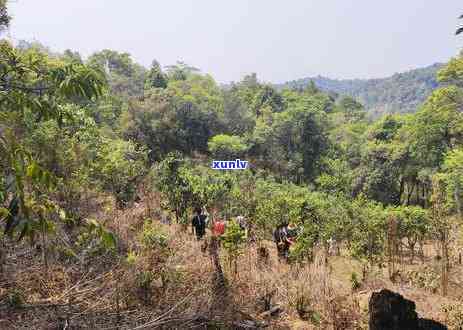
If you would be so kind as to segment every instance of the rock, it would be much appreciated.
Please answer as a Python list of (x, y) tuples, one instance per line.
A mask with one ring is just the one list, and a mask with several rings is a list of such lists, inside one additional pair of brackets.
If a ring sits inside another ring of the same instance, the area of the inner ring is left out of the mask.
[(280, 306), (276, 305), (269, 310), (265, 312), (260, 314), (260, 317), (263, 318), (267, 318), (278, 315), (278, 314), (282, 312), (282, 308)]
[(428, 319), (420, 318), (418, 321), (419, 329), (422, 330), (447, 330), (447, 327), (436, 321)]
[(383, 290), (378, 293), (374, 292), (369, 301), (369, 311), (370, 315), (369, 326), (369, 330), (396, 330), (417, 329), (418, 317), (415, 308), (415, 303), (409, 300), (404, 299), (401, 295), (388, 290)]
[(270, 310), (272, 306), (272, 300), (277, 291), (276, 289), (273, 290), (269, 292), (267, 290), (266, 293), (259, 297), (258, 296), (257, 303), (257, 307), (263, 312)]
[(277, 305), (278, 306), (275, 306), (269, 310), (271, 316), (274, 316), (278, 314), (282, 311), (282, 308), (281, 307)]
[(234, 323), (234, 327), (237, 329), (259, 329), (259, 324), (256, 323), (256, 322), (249, 320), (244, 320), (246, 321), (238, 322)]
[(414, 302), (406, 299), (399, 294), (386, 289), (384, 289), (379, 292), (374, 292), (371, 297), (369, 303), (369, 314), (370, 312), (369, 327), (370, 330), (431, 330), (448, 329), (440, 323), (431, 320), (421, 319), (418, 316), (415, 310), (416, 307)]

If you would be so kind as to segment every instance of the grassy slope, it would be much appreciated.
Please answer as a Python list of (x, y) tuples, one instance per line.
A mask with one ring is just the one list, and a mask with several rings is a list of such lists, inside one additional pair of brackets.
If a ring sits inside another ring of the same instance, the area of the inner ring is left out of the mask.
[[(169, 252), (166, 258), (161, 257), (162, 253), (154, 248), (146, 250), (137, 242), (148, 212), (143, 203), (136, 208), (99, 215), (121, 238), (119, 254), (124, 257), (129, 250), (138, 255), (135, 263), (129, 264), (110, 254), (86, 255), (85, 249), (80, 250), (73, 245), (74, 233), (62, 234), (60, 243), (75, 251), (76, 257), (67, 257), (55, 252), (49, 271), (45, 272), (39, 252), (25, 245), (13, 249), (10, 243), (0, 283), (0, 328), (16, 329), (27, 328), (52, 328), (67, 323), (78, 328), (97, 328), (106, 329), (142, 327), (186, 328), (208, 320), (228, 324), (231, 328), (234, 321), (250, 319), (266, 322), (278, 329), (330, 329), (335, 325), (343, 328), (366, 327), (368, 299), (372, 291), (386, 287), (399, 292), (416, 302), (419, 314), (424, 317), (445, 321), (441, 308), (443, 303), (456, 304), (462, 297), (461, 286), (453, 285), (450, 298), (444, 298), (428, 290), (414, 287), (405, 281), (400, 284), (393, 284), (387, 280), (386, 271), (376, 269), (360, 289), (352, 293), (350, 280), (352, 272), (361, 273), (361, 264), (347, 256), (331, 256), (326, 267), (320, 254), (313, 264), (302, 266), (289, 266), (278, 262), (274, 245), (270, 242), (262, 242), (270, 253), (269, 265), (259, 264), (255, 247), (251, 246), (244, 250), (238, 261), (238, 275), (229, 270), (227, 255), (221, 251), (221, 262), (228, 280), (227, 290), (218, 291), (213, 282), (214, 268), (209, 254), (201, 252), (201, 242), (197, 242), (188, 231), (177, 225), (159, 225), (169, 236)], [(281, 306), (283, 311), (279, 316), (267, 318), (263, 313), (258, 299), (273, 291), (271, 304)], [(21, 309), (8, 306), (15, 292), (20, 292), (25, 301)], [(142, 275), (150, 272), (155, 275), (148, 286), (143, 286)], [(452, 279), (461, 280), (462, 265), (454, 268)], [(423, 269), (420, 263), (404, 266), (404, 273), (412, 268)], [(305, 309), (305, 320), (301, 320), (297, 310)], [(433, 257), (426, 260), (428, 266), (434, 265)]]

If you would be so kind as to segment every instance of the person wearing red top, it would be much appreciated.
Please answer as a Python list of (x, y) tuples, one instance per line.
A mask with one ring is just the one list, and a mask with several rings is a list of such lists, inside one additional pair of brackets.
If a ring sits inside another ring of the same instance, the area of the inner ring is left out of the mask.
[(219, 219), (215, 220), (213, 225), (212, 230), (213, 235), (219, 237), (224, 234), (225, 230), (225, 222), (222, 220)]

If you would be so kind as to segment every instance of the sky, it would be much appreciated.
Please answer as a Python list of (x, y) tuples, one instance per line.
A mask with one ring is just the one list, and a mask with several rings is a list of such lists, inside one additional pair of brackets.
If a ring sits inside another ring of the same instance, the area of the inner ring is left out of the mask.
[(463, 13), (463, 2), (459, 0), (436, 1), (432, 0), (243, 0), (124, 0), (10, 0), (9, 10), (14, 18), (8, 35), (14, 40), (39, 41), (55, 51), (76, 50), (85, 56), (105, 48), (130, 53), (136, 62), (148, 67), (154, 58), (164, 66), (180, 60), (199, 68), (222, 83), (240, 80), (244, 75), (255, 72), (260, 80), (274, 83), (319, 75), (341, 79), (385, 77), (395, 73), (446, 61), (460, 51), (463, 45), (463, 35), (457, 38), (454, 33), (459, 24), (457, 17)]

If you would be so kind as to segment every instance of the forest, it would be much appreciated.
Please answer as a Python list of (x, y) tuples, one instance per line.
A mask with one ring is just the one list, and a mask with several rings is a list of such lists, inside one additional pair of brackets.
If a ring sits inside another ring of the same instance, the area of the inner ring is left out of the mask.
[[(372, 292), (387, 288), (415, 301), (420, 317), (436, 320), (451, 329), (463, 328), (462, 212), (463, 200), (463, 54), (417, 74), (433, 81), (408, 86), (417, 98), (394, 103), (394, 110), (370, 114), (371, 104), (356, 93), (329, 91), (312, 83), (273, 85), (261, 82), (255, 73), (224, 87), (199, 69), (182, 62), (164, 66), (154, 59), (148, 69), (135, 62), (129, 54), (104, 48), (85, 59), (75, 50), (56, 52), (39, 43), (24, 41), (14, 44), (4, 39), (0, 40), (0, 329), (369, 329), (368, 300)], [(207, 208), (210, 218), (226, 220), (225, 233), (217, 239), (208, 231), (201, 242), (191, 234), (191, 221), (198, 206)], [(278, 259), (272, 233), (275, 228), (290, 221), (300, 230), (285, 263)], [(397, 75), (376, 89), (387, 95), (407, 85), (410, 73)], [(245, 170), (219, 171), (211, 168), (213, 160), (246, 160), (249, 164)], [(6, 0), (0, 0), (0, 34), (10, 22)], [(235, 220), (239, 215), (248, 219), (248, 229), (244, 232)], [(412, 103), (422, 97), (420, 104)]]
[(275, 86), (278, 88), (304, 88), (312, 81), (324, 92), (350, 96), (360, 101), (368, 112), (371, 117), (378, 118), (383, 115), (393, 113), (406, 113), (415, 112), (431, 93), (435, 89), (439, 86), (436, 75), (438, 71), (443, 65), (437, 62), (436, 64), (423, 68), (416, 69), (401, 73), (397, 73), (387, 78), (342, 80), (326, 78), (321, 76), (296, 80)]

